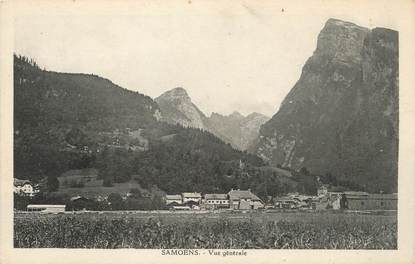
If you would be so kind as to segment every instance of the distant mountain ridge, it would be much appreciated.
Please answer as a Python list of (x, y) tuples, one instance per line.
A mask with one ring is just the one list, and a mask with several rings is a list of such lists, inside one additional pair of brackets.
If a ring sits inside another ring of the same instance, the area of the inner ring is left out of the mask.
[(251, 150), (272, 164), (297, 169), (304, 167), (315, 173), (322, 175), (329, 173), (337, 177), (358, 183), (367, 190), (377, 192), (381, 191), (392, 192), (397, 191), (398, 137), (399, 88), (398, 83), (398, 31), (382, 28), (367, 29), (348, 22), (330, 18), (318, 36), (317, 48), (304, 66), (299, 80), (283, 101), (278, 112), (266, 123), (261, 128), (259, 137)]
[(221, 134), (227, 135), (228, 138), (230, 138), (230, 144), (241, 150), (247, 150), (254, 140), (258, 137), (260, 128), (262, 124), (269, 120), (270, 118), (262, 114), (254, 112), (245, 117), (238, 112), (234, 112), (227, 116), (219, 115), (221, 114), (214, 113), (209, 117), (209, 121), (210, 127), (217, 131)]
[(178, 124), (185, 127), (190, 127), (197, 128), (208, 131), (212, 133), (227, 143), (229, 143), (234, 147), (241, 150), (246, 150), (258, 135), (260, 126), (270, 118), (258, 113), (253, 113), (245, 117), (236, 111), (227, 116), (221, 115), (213, 112), (210, 117), (206, 116), (192, 101), (185, 89), (178, 87), (164, 93), (155, 99), (161, 110), (162, 121), (172, 124)]

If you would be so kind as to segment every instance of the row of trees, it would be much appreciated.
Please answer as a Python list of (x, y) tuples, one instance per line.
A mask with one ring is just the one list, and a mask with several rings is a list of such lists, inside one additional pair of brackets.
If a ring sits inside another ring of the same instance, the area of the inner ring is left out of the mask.
[(329, 184), (333, 186), (336, 186), (337, 190), (342, 191), (343, 189), (346, 190), (351, 190), (362, 191), (365, 189), (364, 186), (358, 184), (354, 182), (342, 179), (339, 179), (335, 176), (328, 172), (322, 176), (320, 176), (320, 181), (325, 184)]

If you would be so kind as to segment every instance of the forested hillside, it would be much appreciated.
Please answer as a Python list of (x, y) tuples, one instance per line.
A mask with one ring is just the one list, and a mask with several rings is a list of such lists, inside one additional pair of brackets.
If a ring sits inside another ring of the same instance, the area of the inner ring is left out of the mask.
[(35, 62), (20, 56), (14, 56), (14, 133), (15, 177), (38, 180), (46, 176), (55, 175), (68, 168), (88, 166), (92, 158), (91, 151), (96, 149), (96, 137), (98, 132), (111, 131), (128, 127), (134, 129), (151, 126), (156, 122), (159, 113), (157, 104), (149, 97), (122, 88), (103, 78), (94, 75), (58, 73), (42, 70), (37, 66)]
[(34, 62), (30, 63), (27, 58), (15, 56), (14, 71), (14, 76), (15, 124), (16, 131), (27, 127), (58, 126), (64, 124), (68, 126), (81, 126), (89, 129), (103, 131), (111, 131), (117, 128), (139, 128), (155, 122), (159, 114), (158, 105), (148, 96), (119, 87), (108, 80), (95, 75), (60, 73), (41, 70)]
[(179, 128), (171, 134), (162, 137), (158, 140), (151, 141), (149, 151), (137, 152), (130, 152), (123, 150), (114, 150), (106, 149), (98, 155), (97, 166), (104, 180), (115, 182), (124, 181), (130, 178), (137, 180), (145, 188), (155, 185), (164, 190), (171, 193), (187, 191), (201, 191), (206, 192), (223, 191), (240, 186), (236, 178), (229, 179), (237, 175), (237, 171), (241, 171), (240, 164), (249, 164), (249, 166), (262, 166), (263, 162), (259, 157), (235, 150), (231, 146), (224, 143), (213, 135), (207, 132), (192, 128)]

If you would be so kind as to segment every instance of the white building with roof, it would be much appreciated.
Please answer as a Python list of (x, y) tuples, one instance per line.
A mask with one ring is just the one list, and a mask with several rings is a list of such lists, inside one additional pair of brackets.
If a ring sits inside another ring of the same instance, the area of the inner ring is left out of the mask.
[(182, 196), (180, 194), (176, 194), (174, 195), (166, 195), (165, 198), (166, 205), (168, 205), (174, 203), (181, 205), (183, 203), (182, 200)]
[(29, 180), (22, 180), (15, 178), (14, 179), (14, 193), (24, 196), (28, 196), (33, 197), (38, 191), (34, 186)]
[(229, 208), (229, 199), (227, 194), (218, 194), (212, 193), (214, 194), (205, 194), (204, 197), (204, 203), (207, 208), (214, 208), (212, 209), (221, 208)]
[(66, 205), (47, 204), (31, 204), (27, 205), (27, 211), (33, 212), (52, 213), (56, 213), (65, 212), (66, 206)]
[(183, 204), (193, 201), (193, 202), (200, 203), (202, 198), (202, 197), (201, 193), (195, 192), (185, 192), (183, 193), (182, 194), (182, 200)]

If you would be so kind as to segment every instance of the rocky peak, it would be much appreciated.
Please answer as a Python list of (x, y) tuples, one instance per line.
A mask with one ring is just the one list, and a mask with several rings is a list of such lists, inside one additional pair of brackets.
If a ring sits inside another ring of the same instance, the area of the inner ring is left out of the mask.
[(165, 92), (155, 99), (158, 100), (168, 100), (172, 101), (174, 100), (191, 101), (191, 99), (185, 89), (181, 87), (176, 87), (178, 88), (175, 88)]
[(244, 119), (251, 120), (249, 119), (253, 119), (258, 118), (269, 119), (269, 117), (263, 114), (255, 112), (254, 112), (250, 114)]
[(228, 116), (229, 117), (236, 120), (241, 120), (245, 117), (237, 111), (235, 111)]
[(192, 103), (191, 99), (184, 88), (178, 87), (164, 93), (155, 99), (159, 106), (161, 111), (162, 119), (160, 120), (173, 124), (177, 124), (181, 125), (185, 127), (191, 127), (203, 129), (207, 129), (205, 122), (206, 118), (204, 114)]
[(343, 21), (336, 19), (329, 19), (320, 33), (318, 37), (317, 46), (315, 53), (316, 55), (323, 56), (335, 61), (345, 63), (359, 63), (361, 58), (360, 53), (365, 38), (370, 31), (370, 30), (352, 23)]
[(214, 112), (212, 112), (210, 116), (210, 118), (223, 118), (224, 116), (218, 113)]
[(352, 23), (334, 19), (329, 19), (318, 36), (317, 49), (304, 65), (300, 78), (283, 101), (277, 113), (261, 127), (260, 134), (253, 151), (274, 165), (280, 164), (295, 169), (306, 167), (314, 173), (320, 174), (331, 173), (339, 179), (346, 180), (363, 186), (369, 191), (396, 191), (397, 183), (398, 127), (398, 90), (398, 32), (389, 29), (377, 28), (372, 30), (358, 26)]

